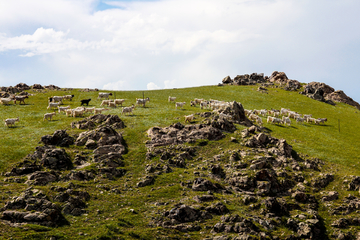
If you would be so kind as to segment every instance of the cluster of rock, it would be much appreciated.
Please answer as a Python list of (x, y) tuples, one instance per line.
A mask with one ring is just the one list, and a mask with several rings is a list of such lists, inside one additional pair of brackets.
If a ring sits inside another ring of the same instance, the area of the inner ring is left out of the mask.
[(14, 94), (22, 92), (26, 90), (34, 89), (41, 90), (39, 89), (56, 90), (60, 90), (61, 88), (57, 86), (53, 85), (43, 86), (39, 84), (35, 84), (31, 86), (26, 85), (28, 84), (22, 83), (20, 83), (15, 86), (3, 87), (0, 88), (0, 91), (5, 92), (12, 94)]
[(274, 71), (269, 78), (268, 76), (265, 76), (265, 78), (263, 73), (257, 74), (259, 73), (246, 74), (242, 75), (238, 75), (233, 79), (232, 80), (230, 76), (225, 77), (222, 81), (222, 84), (231, 85), (251, 85), (262, 84), (262, 85), (270, 83), (276, 83), (281, 85), (279, 86), (284, 86), (284, 89), (290, 91), (295, 91), (301, 88), (301, 84), (299, 81), (295, 80), (288, 79), (288, 78), (284, 72), (282, 72)]
[[(148, 136), (151, 139), (145, 144), (148, 148), (160, 146), (173, 145), (181, 144), (187, 142), (191, 143), (199, 139), (216, 140), (224, 138), (225, 136), (223, 132), (234, 132), (236, 129), (234, 123), (242, 124), (247, 126), (251, 126), (252, 122), (246, 117), (244, 109), (242, 105), (234, 101), (231, 106), (219, 111), (219, 113), (223, 113), (227, 115), (231, 116), (231, 121), (223, 117), (215, 116), (211, 119), (207, 118), (200, 124), (184, 125), (178, 122), (168, 127), (163, 128), (159, 127), (154, 127), (150, 128), (147, 132)], [(213, 115), (213, 114), (209, 112), (207, 113), (202, 113), (201, 117), (209, 117)]]
[(122, 129), (126, 127), (124, 122), (120, 119), (118, 115), (112, 115), (96, 114), (78, 121), (72, 122), (71, 125), (72, 128), (83, 129), (90, 129), (90, 130), (94, 129), (97, 125), (97, 124), (101, 126), (110, 126), (114, 128), (115, 129)]
[(265, 78), (263, 73), (257, 74), (259, 73), (253, 73), (251, 74), (238, 75), (233, 79), (231, 79), (230, 76), (225, 77), (222, 81), (223, 84), (232, 85), (255, 85), (258, 83), (264, 83), (267, 81), (267, 77), (266, 76)]
[[(273, 231), (279, 227), (285, 227), (292, 233), (285, 239), (320, 239), (326, 236), (324, 222), (318, 212), (321, 202), (329, 206), (339, 199), (339, 194), (335, 191), (322, 191), (335, 179), (333, 174), (321, 172), (323, 162), (317, 159), (301, 159), (284, 139), (278, 139), (268, 135), (255, 126), (251, 126), (241, 132), (242, 140), (240, 144), (247, 146), (250, 150), (231, 151), (214, 156), (212, 160), (205, 160), (199, 157), (198, 169), (207, 171), (207, 175), (202, 172), (194, 172), (195, 180), (180, 181), (181, 188), (203, 193), (192, 198), (193, 205), (188, 197), (181, 201), (188, 204), (178, 203), (168, 210), (163, 212), (153, 221), (154, 225), (178, 230), (184, 232), (201, 231), (202, 227), (199, 223), (212, 219), (214, 215), (221, 215), (220, 221), (211, 227), (212, 234), (224, 234), (213, 238), (203, 238), (207, 239), (256, 239), (260, 236), (265, 239), (275, 238)], [(350, 217), (335, 219), (332, 224), (333, 229), (326, 229), (329, 236), (344, 236), (349, 237), (341, 239), (354, 239), (357, 234), (341, 230), (353, 226), (359, 226), (359, 218)], [(239, 196), (240, 203), (252, 213), (243, 216), (231, 215), (221, 194), (234, 194)], [(359, 198), (349, 195), (340, 206), (329, 207), (329, 211), (334, 215), (344, 215), (359, 211)], [(158, 156), (163, 160), (175, 156), (169, 148), (153, 147), (147, 152), (148, 159)], [(360, 185), (360, 177), (353, 177), (345, 182), (349, 191), (359, 191)], [(311, 172), (311, 179), (306, 178), (302, 171)], [(171, 149), (181, 149), (182, 145), (175, 146), (171, 145)], [(156, 166), (146, 166), (156, 171)], [(159, 165), (157, 170), (162, 171)], [(321, 193), (315, 196), (316, 191)], [(229, 236), (236, 234), (235, 238)]]
[(65, 221), (61, 213), (61, 208), (57, 205), (49, 200), (49, 199), (41, 190), (29, 188), (22, 193), (18, 196), (13, 197), (13, 199), (7, 202), (4, 207), (0, 209), (2, 213), (0, 219), (11, 226), (16, 227), (26, 224), (35, 224), (47, 226), (52, 227), (60, 225)]
[(321, 101), (330, 104), (335, 105), (334, 101), (335, 102), (342, 102), (350, 105), (355, 107), (360, 110), (360, 104), (355, 101), (351, 98), (347, 96), (344, 92), (340, 90), (336, 91), (331, 87), (325, 84), (325, 83), (316, 82), (312, 82), (304, 86), (304, 90), (299, 93), (305, 95), (315, 100)]

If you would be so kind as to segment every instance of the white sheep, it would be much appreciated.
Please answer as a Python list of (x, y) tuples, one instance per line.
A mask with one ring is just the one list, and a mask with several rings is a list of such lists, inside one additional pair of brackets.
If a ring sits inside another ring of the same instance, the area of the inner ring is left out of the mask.
[(173, 97), (169, 96), (168, 98), (168, 102), (172, 102), (171, 101), (175, 102), (176, 98), (177, 97)]
[(201, 98), (202, 99), (195, 98), (194, 101), (196, 104), (199, 104), (203, 101), (205, 100)]
[(66, 109), (70, 109), (70, 106), (62, 107), (58, 106), (58, 111), (60, 114), (62, 110), (64, 113)]
[(15, 118), (12, 118), (3, 120), (5, 121), (5, 126), (11, 127), (9, 126), (15, 126), (15, 122), (19, 122), (19, 117)]
[(85, 111), (85, 109), (79, 110), (73, 109), (72, 114), (73, 117), (82, 117)]
[(208, 102), (207, 101), (203, 101), (200, 103), (200, 107), (201, 109), (209, 107), (208, 106)]
[(149, 98), (148, 96), (146, 99), (138, 98), (136, 98), (136, 105), (141, 105), (145, 106), (146, 102), (151, 100)]
[(92, 108), (85, 108), (85, 112), (84, 113), (90, 112), (94, 112), (95, 107), (90, 107)]
[(49, 102), (49, 104), (47, 108), (47, 109), (58, 108), (58, 106), (61, 104), (58, 102)]
[(103, 100), (101, 104), (99, 105), (102, 106), (107, 106), (110, 104), (108, 103), (112, 101), (110, 100)]
[(267, 123), (271, 123), (269, 122), (273, 123), (272, 122), (275, 117), (268, 116), (267, 119)]
[(110, 107), (112, 107), (116, 108), (116, 103), (111, 101), (108, 103), (109, 108)]
[(46, 120), (50, 120), (48, 119), (52, 120), (52, 118), (55, 114), (56, 116), (56, 112), (52, 112), (54, 113), (45, 113), (44, 115), (43, 122), (46, 118)]
[(176, 110), (178, 107), (183, 108), (183, 106), (187, 103), (185, 102), (176, 102), (175, 104)]
[(185, 124), (187, 122), (191, 123), (191, 122), (194, 118), (194, 114), (190, 114), (192, 115), (187, 115), (183, 116), (185, 117)]
[(112, 96), (112, 93), (99, 92), (99, 95), (97, 99), (103, 99), (101, 98), (109, 99), (109, 96)]
[(73, 95), (64, 95), (63, 97), (64, 101), (65, 99), (68, 100), (72, 101), (72, 98), (75, 96)]
[(109, 109), (103, 108), (94, 108), (94, 114), (100, 114), (104, 111), (110, 110)]
[(116, 105), (121, 105), (122, 107), (123, 102), (124, 104), (125, 99), (115, 99), (114, 101)]
[(296, 122), (299, 123), (299, 122), (303, 122), (307, 119), (299, 117), (297, 119), (296, 117)]
[(272, 123), (280, 124), (284, 124), (283, 123), (282, 119), (277, 118), (273, 118)]
[(6, 105), (10, 104), (13, 100), (12, 98), (0, 98), (0, 102), (4, 105)]
[(122, 111), (123, 112), (121, 113), (126, 115), (126, 113), (130, 113), (128, 114), (132, 113), (132, 112), (135, 107), (133, 104), (132, 106), (128, 107), (123, 107)]
[(284, 125), (289, 125), (290, 126), (291, 125), (291, 121), (289, 117), (287, 117), (283, 116), (282, 119)]

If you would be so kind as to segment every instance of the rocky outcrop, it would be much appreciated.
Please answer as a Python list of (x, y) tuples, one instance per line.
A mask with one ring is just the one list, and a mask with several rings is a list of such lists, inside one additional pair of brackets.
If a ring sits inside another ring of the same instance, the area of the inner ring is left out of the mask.
[(230, 76), (225, 77), (222, 81), (223, 84), (232, 85), (254, 85), (258, 83), (262, 83), (266, 82), (265, 78), (263, 73), (257, 74), (259, 73), (253, 73), (251, 74), (238, 75), (233, 79), (231, 79)]
[(72, 128), (85, 129), (91, 129), (89, 130), (95, 129), (97, 124), (100, 124), (100, 126), (110, 126), (115, 129), (121, 129), (126, 127), (124, 122), (120, 119), (118, 115), (112, 115), (96, 114), (78, 121), (70, 123)]
[(51, 145), (63, 147), (69, 147), (69, 146), (74, 144), (74, 138), (68, 135), (66, 131), (67, 130), (56, 130), (53, 135), (46, 135), (42, 137), (41, 138), (41, 142), (42, 142), (46, 145)]
[(14, 197), (13, 200), (6, 202), (5, 206), (1, 209), (2, 213), (0, 219), (11, 226), (17, 227), (26, 224), (34, 224), (52, 227), (57, 226), (64, 222), (64, 218), (61, 213), (61, 211), (57, 205), (51, 202), (48, 198), (42, 191), (35, 189), (29, 188), (17, 197)]

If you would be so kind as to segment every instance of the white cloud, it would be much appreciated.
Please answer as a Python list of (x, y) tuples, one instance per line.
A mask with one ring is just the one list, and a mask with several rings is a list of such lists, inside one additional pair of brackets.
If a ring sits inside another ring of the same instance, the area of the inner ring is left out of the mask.
[(118, 6), (122, 9), (108, 9), (104, 11), (96, 11), (95, 7), (100, 0), (54, 0), (50, 1), (36, 0), (0, 0), (0, 62), (0, 79), (5, 79), (2, 84), (15, 85), (19, 82), (30, 81), (34, 83), (50, 81), (54, 84), (62, 86), (136, 90), (159, 87), (171, 88), (218, 84), (224, 76), (256, 72), (263, 72), (269, 76), (273, 70), (285, 71), (290, 78), (294, 78), (303, 82), (320, 81), (336, 84), (346, 92), (353, 91), (351, 84), (339, 83), (339, 78), (354, 82), (357, 77), (356, 67), (358, 64), (360, 32), (354, 31), (360, 18), (356, 11), (360, 6), (360, 2), (355, 0), (338, 1), (254, 0), (221, 0), (181, 0), (143, 1), (104, 1), (108, 4)]
[(147, 90), (153, 90), (160, 89), (160, 87), (158, 87), (155, 83), (151, 82), (147, 84)]

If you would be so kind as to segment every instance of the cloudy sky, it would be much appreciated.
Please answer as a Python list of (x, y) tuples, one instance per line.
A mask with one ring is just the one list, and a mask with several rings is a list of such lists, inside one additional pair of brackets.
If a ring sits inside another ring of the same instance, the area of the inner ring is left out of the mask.
[(31, 85), (37, 83), (44, 85), (54, 84), (61, 87), (112, 89), (121, 90), (133, 90), (177, 88), (217, 84), (226, 76), (234, 77), (239, 74), (251, 73), (255, 72), (269, 75), (275, 70), (285, 72), (289, 78), (305, 82), (317, 81), (326, 83), (338, 90), (342, 90), (356, 101), (360, 101), (358, 71), (360, 59), (359, 0), (178, 0), (50, 0), (0, 0), (0, 86), (13, 86), (21, 82)]

